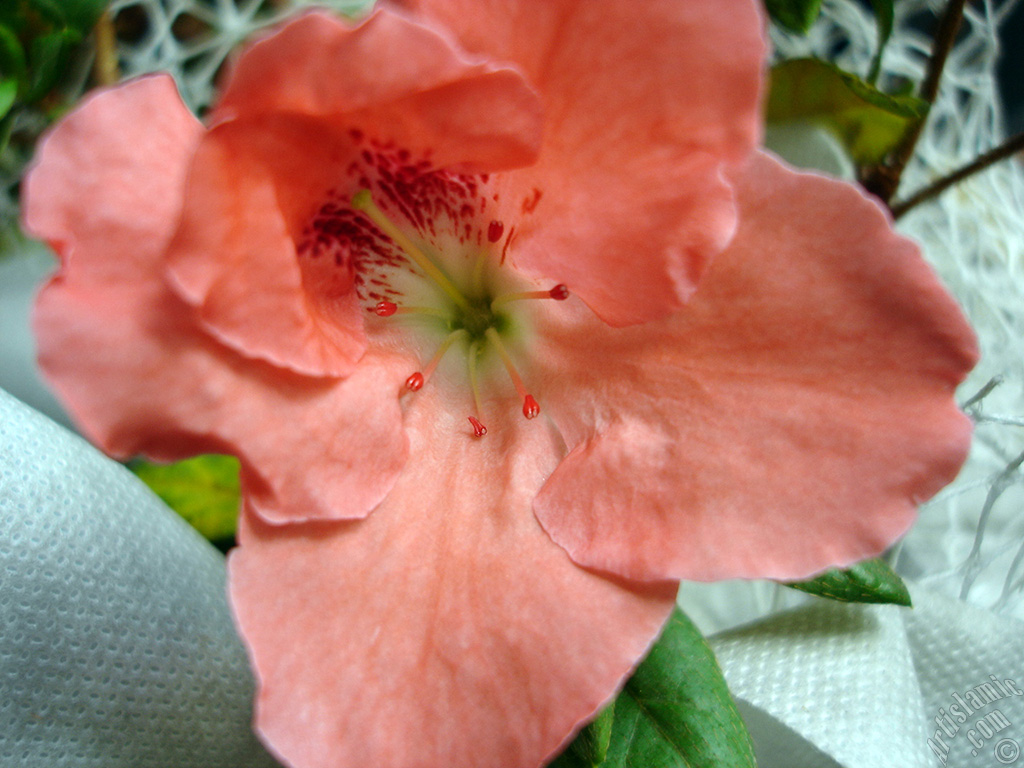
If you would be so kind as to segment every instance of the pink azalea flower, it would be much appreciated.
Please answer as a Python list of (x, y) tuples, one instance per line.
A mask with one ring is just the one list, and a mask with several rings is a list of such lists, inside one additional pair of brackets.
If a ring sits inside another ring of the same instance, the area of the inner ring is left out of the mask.
[(50, 134), (26, 183), (25, 225), (61, 253), (62, 269), (40, 294), (35, 318), (42, 366), (86, 432), (109, 453), (171, 460), (211, 450), (240, 456), (245, 494), (239, 545), (229, 560), (231, 598), (259, 680), (256, 726), (271, 749), (293, 766), (538, 766), (611, 696), (656, 636), (671, 608), (677, 579), (794, 578), (877, 554), (911, 525), (915, 505), (951, 479), (964, 458), (970, 431), (951, 394), (976, 357), (973, 335), (912, 244), (894, 233), (880, 208), (848, 185), (788, 170), (766, 155), (753, 155), (763, 46), (756, 4), (747, 0), (652, 0), (644, 4), (427, 0), (378, 11), (357, 27), (309, 13), (241, 57), (204, 129), (182, 105), (169, 77), (147, 77), (91, 97)]

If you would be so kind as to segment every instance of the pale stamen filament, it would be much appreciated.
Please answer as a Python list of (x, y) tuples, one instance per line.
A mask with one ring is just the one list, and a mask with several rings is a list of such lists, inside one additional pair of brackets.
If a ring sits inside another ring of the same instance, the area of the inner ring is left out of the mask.
[(570, 294), (568, 288), (563, 284), (559, 284), (548, 290), (541, 290), (517, 292), (509, 293), (501, 295), (492, 300), (490, 305), (493, 310), (506, 303), (527, 299), (551, 299), (562, 301), (568, 298)]
[(518, 394), (523, 400), (523, 415), (528, 419), (535, 418), (540, 412), (539, 404), (527, 390), (523, 381), (515, 367), (510, 355), (496, 330), (492, 327), (486, 330), (485, 334), (490, 342), (494, 345), (509, 375)]
[(470, 346), (468, 354), (468, 373), (475, 406), (475, 415), (467, 418), (473, 427), (475, 436), (480, 437), (486, 435), (487, 430), (481, 421), (482, 406), (477, 377), (477, 359), (479, 348), (479, 342), (473, 341)]
[(374, 202), (369, 189), (362, 189), (354, 195), (351, 203), (353, 208), (363, 213), (382, 231), (392, 239), (413, 262), (449, 296), (455, 304), (467, 311), (471, 309), (467, 300), (443, 272), (407, 237), (393, 224)]
[(422, 388), (434, 372), (444, 356), (457, 338), (467, 333), (465, 329), (458, 329), (449, 334), (423, 370), (415, 372), (407, 378), (405, 385), (408, 390), (415, 392)]
[(375, 306), (374, 311), (378, 316), (385, 317), (396, 315), (426, 315), (436, 317), (443, 319), (448, 319), (449, 315), (442, 310), (434, 307), (412, 306), (400, 306), (388, 301), (381, 301)]
[(474, 290), (479, 294), (483, 289), (483, 274), (485, 265), (489, 255), (485, 252), (479, 255), (474, 265), (472, 276), (472, 282)]

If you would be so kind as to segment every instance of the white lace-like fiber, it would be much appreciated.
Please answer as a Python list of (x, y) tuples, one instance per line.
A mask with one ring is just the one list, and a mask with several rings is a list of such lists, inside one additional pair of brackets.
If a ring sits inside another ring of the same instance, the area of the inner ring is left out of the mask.
[[(119, 52), (125, 77), (156, 71), (168, 71), (175, 77), (185, 101), (192, 109), (201, 109), (209, 104), (214, 94), (217, 75), (223, 63), (237, 46), (259, 31), (277, 24), (300, 8), (310, 6), (326, 7), (340, 14), (353, 15), (370, 6), (370, 0), (280, 0), (276, 3), (264, 0), (128, 0), (112, 0), (111, 14), (128, 12), (145, 18), (145, 32), (130, 44), (122, 44)], [(183, 26), (190, 34), (175, 34)]]

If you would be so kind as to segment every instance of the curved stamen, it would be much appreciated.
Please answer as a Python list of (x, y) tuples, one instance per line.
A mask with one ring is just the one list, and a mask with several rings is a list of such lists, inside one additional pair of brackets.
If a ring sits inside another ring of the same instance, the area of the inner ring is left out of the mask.
[(465, 310), (470, 310), (469, 302), (443, 272), (407, 237), (393, 224), (374, 202), (371, 193), (368, 189), (362, 189), (353, 196), (351, 204), (354, 209), (362, 212), (400, 247), (407, 256), (451, 298), (454, 303)]
[(564, 301), (569, 297), (570, 293), (566, 285), (559, 284), (548, 290), (542, 290), (517, 292), (500, 295), (491, 301), (491, 309), (495, 309), (501, 305), (509, 302), (527, 299), (552, 299), (560, 301)]
[(474, 401), (475, 411), (475, 416), (467, 417), (473, 427), (475, 436), (479, 438), (487, 434), (487, 430), (480, 420), (480, 415), (482, 411), (480, 394), (477, 377), (477, 360), (479, 348), (479, 341), (473, 341), (470, 346), (467, 359), (468, 369), (468, 373)]
[(400, 306), (388, 301), (380, 301), (373, 310), (378, 316), (387, 317), (395, 315), (427, 315), (437, 317), (443, 319), (448, 319), (449, 315), (441, 310), (433, 307), (411, 306)]
[(538, 403), (528, 391), (498, 333), (492, 326), (486, 330), (485, 334), (489, 341), (493, 343), (510, 377), (517, 392), (523, 400), (523, 415), (528, 419), (534, 419), (541, 411)]
[(462, 335), (468, 332), (464, 329), (458, 329), (449, 334), (446, 339), (442, 343), (426, 366), (422, 371), (417, 371), (408, 377), (405, 383), (406, 387), (411, 391), (418, 391), (429, 379), (441, 361), (441, 360), (457, 338)]

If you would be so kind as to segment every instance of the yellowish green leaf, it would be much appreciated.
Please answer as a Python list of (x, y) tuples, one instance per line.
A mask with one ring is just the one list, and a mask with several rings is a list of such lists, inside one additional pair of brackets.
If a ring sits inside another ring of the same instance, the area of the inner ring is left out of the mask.
[(766, 117), (769, 123), (810, 122), (823, 126), (839, 139), (855, 163), (862, 165), (878, 164), (896, 147), (911, 128), (924, 118), (927, 112), (927, 103), (913, 96), (895, 96), (886, 94), (853, 75), (842, 71), (830, 63), (814, 59), (796, 59), (783, 62), (773, 68)]
[(234, 536), (240, 503), (239, 462), (235, 457), (210, 454), (168, 465), (162, 465), (136, 461), (130, 467), (159, 497), (209, 540), (218, 541)]
[(842, 602), (883, 603), (911, 606), (911, 597), (902, 579), (894, 572), (890, 566), (880, 559), (870, 559), (857, 564), (846, 570), (832, 569), (818, 577), (809, 581), (787, 584), (792, 588)]

